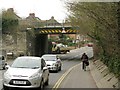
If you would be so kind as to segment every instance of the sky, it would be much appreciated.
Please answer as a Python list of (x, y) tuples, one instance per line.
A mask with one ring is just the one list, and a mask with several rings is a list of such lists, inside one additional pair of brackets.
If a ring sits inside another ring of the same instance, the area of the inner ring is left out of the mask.
[(14, 10), (18, 16), (20, 16), (22, 18), (28, 17), (29, 15), (29, 13), (35, 13), (35, 16), (40, 18), (42, 20), (49, 20), (53, 15), (55, 19), (60, 22), (64, 20), (65, 20), (65, 19), (67, 16), (67, 11), (65, 7), (64, 1), (87, 1), (85, 2), (90, 1), (120, 1), (118, 0), (0, 0), (0, 10), (3, 9), (14, 8)]
[(0, 0), (0, 7), (1, 11), (3, 9), (7, 10), (9, 8), (14, 8), (14, 10), (18, 16), (20, 16), (22, 18), (28, 17), (29, 15), (29, 13), (35, 13), (35, 16), (40, 18), (42, 20), (47, 20), (51, 18), (53, 15), (55, 19), (59, 21), (62, 21), (66, 18), (67, 14), (66, 16), (66, 11), (67, 11), (65, 7), (64, 7), (65, 5), (63, 1), (64, 0)]

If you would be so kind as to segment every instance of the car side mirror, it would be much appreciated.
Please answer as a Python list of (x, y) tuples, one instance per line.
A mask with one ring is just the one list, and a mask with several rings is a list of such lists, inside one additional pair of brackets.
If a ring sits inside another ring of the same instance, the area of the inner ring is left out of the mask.
[(7, 64), (5, 67), (5, 69), (9, 69), (11, 67)]
[(43, 67), (43, 71), (47, 70), (49, 68), (47, 67)]
[(60, 58), (58, 58), (58, 61), (60, 61)]
[(7, 64), (9, 63), (5, 62), (5, 66), (9, 65)]

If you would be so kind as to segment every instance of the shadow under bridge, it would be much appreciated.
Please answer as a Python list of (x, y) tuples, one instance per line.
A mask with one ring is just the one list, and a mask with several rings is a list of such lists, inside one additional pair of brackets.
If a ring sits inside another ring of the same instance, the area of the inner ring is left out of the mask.
[(57, 35), (62, 34), (76, 34), (77, 32), (77, 30), (76, 30), (71, 27), (63, 27), (65, 28), (61, 27), (46, 27), (44, 28), (34, 28), (36, 37), (35, 40), (35, 54), (36, 56), (40, 56), (44, 54), (51, 53), (52, 51), (52, 43), (48, 41), (48, 35), (51, 34), (59, 34)]

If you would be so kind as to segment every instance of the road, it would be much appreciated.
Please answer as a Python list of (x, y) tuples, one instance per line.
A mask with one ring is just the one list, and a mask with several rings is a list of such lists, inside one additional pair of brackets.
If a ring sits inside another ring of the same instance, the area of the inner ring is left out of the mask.
[[(93, 56), (92, 48), (87, 47), (83, 47), (75, 50), (73, 50), (69, 53), (65, 54), (59, 54), (59, 55), (62, 60), (63, 66), (62, 65), (62, 69), (61, 71), (57, 73), (53, 72), (50, 73), (49, 84), (49, 85), (44, 88), (51, 88), (55, 87), (55, 85), (66, 72), (70, 70), (69, 69), (78, 64), (80, 64), (81, 60), (80, 62), (80, 58), (83, 52), (86, 52), (90, 58), (91, 57)], [(63, 77), (67, 79), (61, 80), (61, 85), (59, 85), (59, 88), (70, 88), (79, 87), (79, 89), (81, 85), (81, 87), (86, 83), (84, 82), (81, 84), (77, 86), (74, 85), (78, 85), (75, 83), (81, 83), (81, 79), (82, 81), (86, 81), (83, 78), (89, 79), (87, 80), (91, 82), (88, 82), (88, 86), (85, 87), (96, 87), (94, 81), (93, 81), (89, 71), (87, 72), (83, 72), (80, 68), (82, 67), (79, 65), (73, 69), (76, 69), (74, 70), (73, 70), (69, 73), (71, 74), (66, 75), (66, 77)], [(2, 75), (4, 72), (4, 70), (0, 70), (0, 74), (1, 74), (0, 80), (2, 81)], [(0, 82), (0, 89), (2, 89), (2, 82)], [(81, 73), (83, 77), (84, 76), (85, 77), (81, 78), (80, 77)], [(11, 64), (13, 62), (11, 61), (7, 62)], [(72, 80), (76, 79), (77, 80), (76, 82)], [(77, 72), (78, 71), (80, 72)], [(75, 73), (76, 72), (78, 73)], [(74, 82), (71, 82), (72, 81)]]
[[(93, 49), (90, 47), (81, 47), (83, 48), (76, 49), (71, 51), (70, 53), (66, 54), (58, 54), (63, 61), (63, 64), (62, 71), (61, 71), (57, 73), (51, 73), (50, 76), (50, 85), (46, 88), (53, 88), (51, 87), (56, 88), (97, 88), (97, 87), (90, 73), (89, 69), (89, 67), (87, 72), (84, 72), (81, 68), (81, 63), (80, 58), (84, 52), (87, 53), (88, 57), (89, 55), (89, 58), (93, 57)], [(77, 65), (74, 69), (73, 67), (73, 71), (72, 69), (71, 72), (67, 74), (65, 73), (68, 71), (74, 66)], [(55, 86), (58, 84), (60, 84), (59, 86)], [(65, 77), (64, 74), (66, 74), (66, 75)], [(64, 78), (66, 79), (63, 79)]]
[(67, 71), (68, 71), (68, 69), (77, 64), (81, 62), (79, 61), (63, 61), (63, 63), (62, 70), (57, 73), (53, 72), (50, 72), (50, 79), (49, 86), (45, 87), (48, 88), (53, 88), (55, 84), (63, 74)]
[(66, 54), (60, 55), (61, 59), (66, 60), (80, 60), (80, 58), (84, 52), (85, 53), (87, 54), (89, 58), (93, 57), (94, 52), (93, 54), (93, 49), (94, 48), (90, 47), (85, 46), (87, 47), (82, 47), (77, 49), (71, 50), (70, 53)]

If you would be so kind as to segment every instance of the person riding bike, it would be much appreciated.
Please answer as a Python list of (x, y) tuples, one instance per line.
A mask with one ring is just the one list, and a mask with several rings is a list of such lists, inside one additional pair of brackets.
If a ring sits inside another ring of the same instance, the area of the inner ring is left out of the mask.
[(81, 56), (82, 64), (82, 68), (85, 72), (86, 70), (86, 66), (90, 65), (89, 64), (88, 57), (86, 53), (83, 53), (82, 58)]

